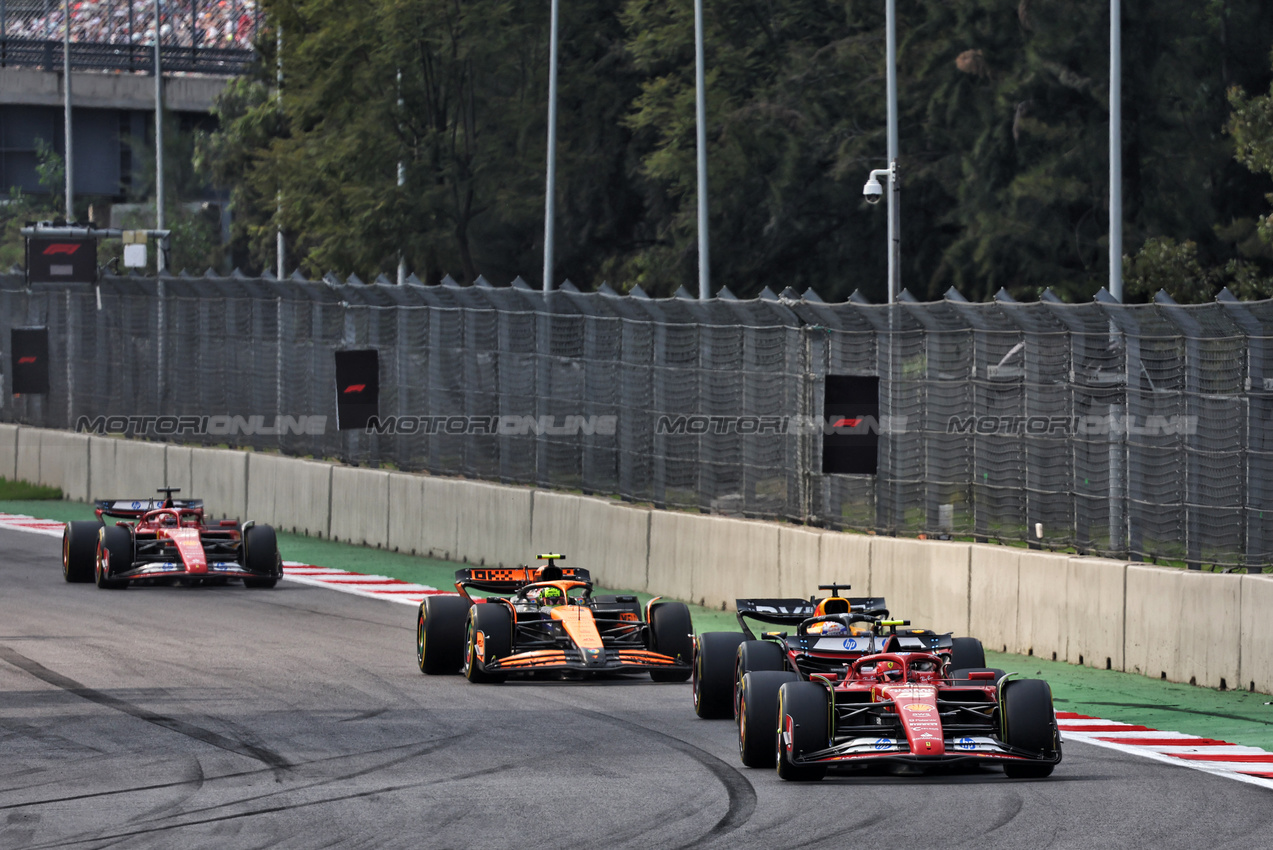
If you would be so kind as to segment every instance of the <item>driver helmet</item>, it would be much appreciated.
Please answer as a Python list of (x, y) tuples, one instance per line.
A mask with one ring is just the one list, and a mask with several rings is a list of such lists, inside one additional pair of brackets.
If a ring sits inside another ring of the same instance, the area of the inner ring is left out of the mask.
[(566, 597), (560, 588), (553, 586), (547, 586), (540, 591), (539, 598), (541, 606), (554, 606), (566, 604)]
[(842, 623), (835, 621), (825, 621), (811, 625), (809, 632), (826, 636), (844, 636), (850, 634), (850, 630)]
[(899, 665), (890, 660), (882, 660), (875, 666), (875, 674), (880, 681), (901, 681), (904, 677), (904, 672)]
[(175, 526), (179, 523), (177, 517), (171, 513), (165, 513), (161, 515), (160, 520), (161, 524), (165, 526)]

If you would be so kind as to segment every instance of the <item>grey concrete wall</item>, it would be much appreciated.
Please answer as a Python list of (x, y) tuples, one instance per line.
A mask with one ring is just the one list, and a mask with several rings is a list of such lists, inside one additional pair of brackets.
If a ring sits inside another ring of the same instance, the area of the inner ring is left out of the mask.
[(570, 563), (588, 567), (605, 586), (646, 591), (729, 609), (738, 597), (792, 596), (806, 598), (821, 584), (849, 581), (854, 595), (885, 596), (893, 613), (923, 626), (980, 637), (988, 647), (1133, 672), (1174, 681), (1273, 692), (1273, 630), (1266, 624), (1273, 605), (1273, 576), (1220, 575), (1006, 547), (845, 534), (771, 523), (638, 508), (604, 499), (463, 480), (346, 467), (270, 455), (183, 447), (0, 425), (0, 472), (94, 498), (148, 497), (162, 481), (208, 503), (210, 514), (257, 520), (348, 541), (488, 565), (531, 564), (541, 548), (562, 552)]
[[(72, 72), (71, 105), (78, 108), (121, 110), (154, 110), (154, 78), (143, 74), (120, 74), (97, 72)], [(62, 107), (64, 102), (60, 73), (36, 69), (6, 67), (0, 69), (0, 104), (32, 105)], [(189, 74), (178, 77), (164, 76), (164, 108), (174, 111), (209, 112), (215, 98), (227, 84), (229, 78)]]

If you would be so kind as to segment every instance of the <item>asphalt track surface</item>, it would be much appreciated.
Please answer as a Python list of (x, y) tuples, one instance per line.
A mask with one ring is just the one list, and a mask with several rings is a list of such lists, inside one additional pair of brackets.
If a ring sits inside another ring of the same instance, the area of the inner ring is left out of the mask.
[(57, 539), (0, 530), (0, 847), (445, 848), (550, 846), (660, 848), (694, 847), (749, 848), (810, 847), (1248, 848), (1273, 846), (1273, 796), (1259, 787), (1073, 742), (1049, 780), (1009, 780), (997, 769), (938, 775), (850, 774), (814, 784), (784, 783), (768, 770), (748, 770), (738, 761), (732, 724), (695, 718), (688, 685), (652, 684), (645, 677), (603, 682), (525, 682), (480, 686), (456, 677), (424, 677), (415, 668), (411, 608), (286, 582), (273, 590), (156, 587), (111, 591), (61, 581)]

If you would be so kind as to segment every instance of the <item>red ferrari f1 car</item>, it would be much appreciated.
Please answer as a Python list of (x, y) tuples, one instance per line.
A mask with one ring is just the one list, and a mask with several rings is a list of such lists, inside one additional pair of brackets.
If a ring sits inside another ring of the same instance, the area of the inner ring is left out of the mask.
[[(984, 669), (985, 659), (980, 641), (915, 628), (899, 634), (896, 627), (909, 625), (908, 621), (890, 620), (884, 597), (843, 597), (840, 592), (850, 590), (850, 585), (832, 584), (818, 586), (831, 594), (825, 598), (741, 599), (736, 601), (737, 616), (742, 632), (710, 632), (695, 636), (693, 671), (693, 694), (696, 713), (703, 718), (738, 717), (743, 677), (749, 672), (787, 672), (806, 680), (819, 675), (837, 675), (846, 665), (863, 656), (881, 651), (892, 634), (910, 647), (930, 651), (949, 659), (953, 669)], [(752, 630), (749, 619), (773, 626), (787, 626), (791, 631), (763, 631), (758, 637)]]
[(744, 676), (740, 709), (739, 748), (742, 761), (749, 766), (777, 766), (778, 776), (788, 780), (819, 780), (832, 768), (848, 768), (883, 762), (921, 768), (958, 763), (1000, 764), (1007, 776), (1017, 778), (1047, 777), (1062, 759), (1061, 742), (1048, 683), (1042, 680), (1022, 679), (994, 670), (950, 671), (948, 659), (927, 650), (903, 650), (898, 639), (890, 638), (883, 652), (864, 656), (845, 666), (840, 674), (816, 675), (802, 682), (791, 672), (752, 672)]
[[(176, 488), (160, 488), (165, 498), (141, 500), (100, 500), (96, 502), (97, 521), (67, 523), (63, 541), (63, 572), (66, 582), (95, 581), (100, 589), (123, 589), (133, 582), (183, 581), (194, 584), (223, 584), (232, 579), (240, 579), (249, 588), (273, 588), (282, 576), (282, 562), (274, 530), (269, 525), (243, 524), (233, 520), (206, 521), (202, 501), (173, 499)], [(102, 517), (111, 517), (122, 521), (107, 525)]]
[[(592, 675), (648, 671), (654, 681), (684, 681), (689, 678), (692, 649), (692, 622), (686, 604), (652, 599), (643, 611), (635, 595), (592, 595), (593, 585), (587, 569), (556, 566), (561, 554), (539, 555), (548, 564), (538, 568), (473, 568), (456, 571), (457, 596), (441, 595), (427, 596), (419, 606), (417, 628), (417, 661), (422, 673), (434, 675), (461, 672), (472, 682), (502, 682), (510, 675), (541, 674)], [(473, 599), (470, 590), (504, 595)]]

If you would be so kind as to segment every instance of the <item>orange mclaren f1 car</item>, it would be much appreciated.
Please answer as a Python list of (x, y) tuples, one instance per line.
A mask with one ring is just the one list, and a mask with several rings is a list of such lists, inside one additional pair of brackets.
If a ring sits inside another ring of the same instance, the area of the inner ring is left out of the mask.
[[(417, 660), (422, 673), (434, 675), (461, 672), (472, 682), (502, 682), (510, 675), (550, 674), (574, 676), (648, 671), (654, 681), (684, 681), (690, 677), (693, 629), (689, 609), (684, 603), (652, 599), (643, 610), (635, 595), (593, 595), (593, 585), (587, 569), (557, 566), (560, 554), (539, 555), (547, 564), (538, 568), (473, 568), (456, 571), (457, 595), (428, 595), (419, 607), (417, 629)], [(484, 598), (471, 597), (470, 590), (493, 594)]]

